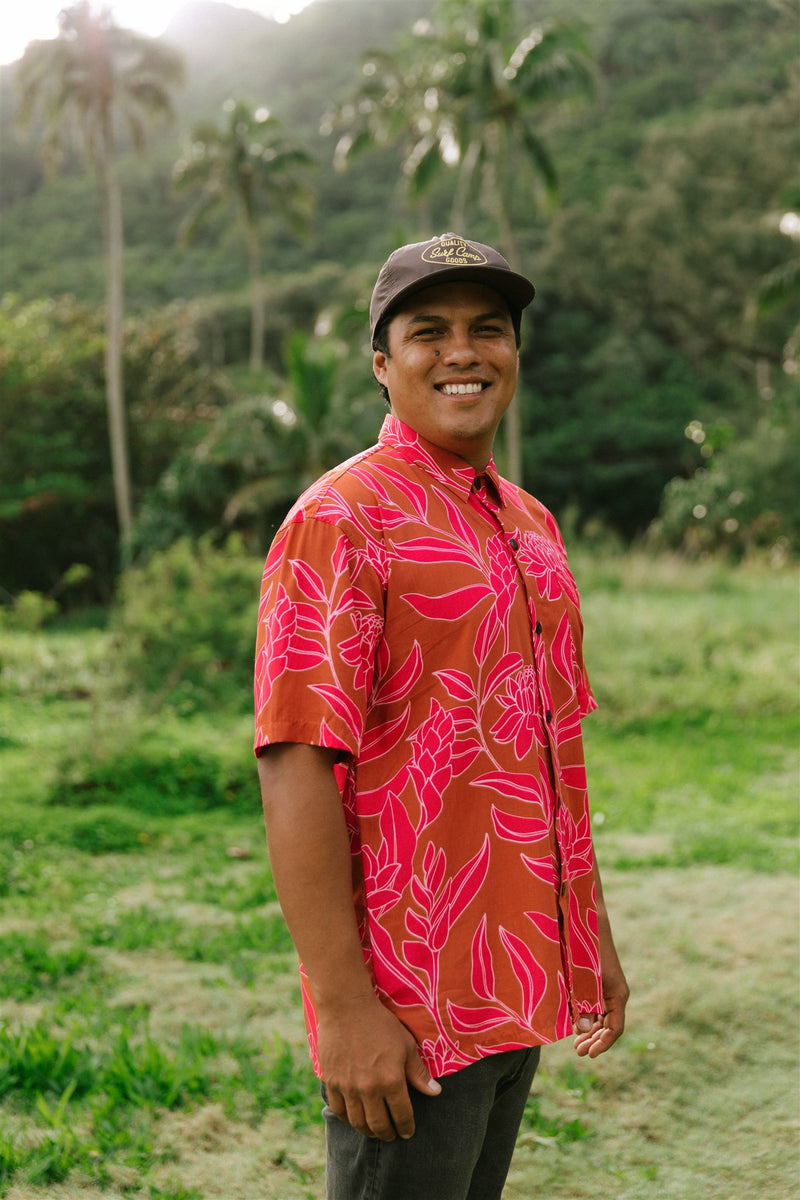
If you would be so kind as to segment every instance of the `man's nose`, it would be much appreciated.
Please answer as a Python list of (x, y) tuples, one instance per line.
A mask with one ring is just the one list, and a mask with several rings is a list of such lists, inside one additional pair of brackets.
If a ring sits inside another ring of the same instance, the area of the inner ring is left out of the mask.
[(460, 366), (471, 365), (479, 361), (481, 356), (479, 344), (468, 330), (452, 330), (443, 356), (445, 361)]

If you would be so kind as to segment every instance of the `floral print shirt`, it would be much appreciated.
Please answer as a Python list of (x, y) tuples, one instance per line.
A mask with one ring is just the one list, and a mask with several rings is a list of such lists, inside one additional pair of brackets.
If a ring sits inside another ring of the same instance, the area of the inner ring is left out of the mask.
[[(423, 1058), (434, 1077), (451, 1073), (491, 1053), (569, 1037), (577, 1014), (602, 1009), (593, 866), (580, 719), (595, 706), (583, 665), (578, 594), (554, 518), (539, 502), (498, 476), (492, 462), (480, 476), (464, 460), (426, 442), (393, 416), (387, 416), (377, 445), (327, 474), (298, 500), (278, 532), (266, 561), (259, 614), (256, 668), (256, 751), (271, 743), (296, 742), (339, 749), (337, 775), (351, 840), (354, 894), (365, 959), (380, 998), (416, 1036)], [(303, 994), (312, 1058), (318, 1072), (314, 996), (304, 974)]]

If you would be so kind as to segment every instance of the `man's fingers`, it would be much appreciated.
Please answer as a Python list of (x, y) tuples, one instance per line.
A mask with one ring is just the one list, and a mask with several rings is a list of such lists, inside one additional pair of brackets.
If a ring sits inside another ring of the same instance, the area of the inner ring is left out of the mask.
[(606, 1013), (600, 1014), (585, 1014), (577, 1020), (574, 1047), (579, 1056), (594, 1058), (609, 1049), (621, 1036), (624, 1026), (624, 1014)]
[(415, 1047), (406, 1070), (406, 1077), (409, 1083), (418, 1091), (426, 1095), (436, 1096), (441, 1093), (441, 1086), (431, 1075), (417, 1052)]
[(360, 1135), (385, 1141), (394, 1141), (398, 1134), (402, 1137), (410, 1137), (414, 1131), (413, 1111), (406, 1090), (403, 1086), (403, 1095), (398, 1094), (394, 1103), (381, 1094), (365, 1095), (357, 1092), (345, 1093), (328, 1088), (328, 1106), (338, 1119), (350, 1125)]
[(575, 1049), (579, 1056), (594, 1058), (609, 1048), (616, 1039), (610, 1029), (600, 1027), (587, 1034), (579, 1035), (575, 1041)]
[(348, 1122), (347, 1107), (345, 1099), (341, 1092), (329, 1086), (327, 1089), (327, 1102), (328, 1106), (332, 1112), (339, 1120)]
[(364, 1120), (364, 1127), (356, 1127), (359, 1133), (387, 1142), (395, 1140), (397, 1132), (386, 1103), (382, 1098), (369, 1101), (365, 1101), (362, 1109)]

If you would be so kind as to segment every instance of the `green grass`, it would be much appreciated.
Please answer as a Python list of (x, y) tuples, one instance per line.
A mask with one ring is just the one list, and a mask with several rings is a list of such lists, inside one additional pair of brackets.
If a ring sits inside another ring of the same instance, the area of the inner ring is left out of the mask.
[[(281, 919), (267, 861), (247, 716), (236, 705), (184, 718), (149, 706), (120, 688), (104, 627), (71, 623), (38, 634), (0, 632), (0, 1195), (13, 1200), (292, 1200), (321, 1197), (324, 1159), (318, 1091), (307, 1058), (293, 952)], [(577, 553), (573, 562), (583, 596), (587, 657), (600, 708), (586, 723), (595, 836), (616, 934), (632, 987), (628, 1031), (615, 1051), (591, 1064), (576, 1058), (568, 1042), (547, 1049), (525, 1115), (505, 1196), (512, 1200), (543, 1194), (557, 1200), (783, 1200), (800, 1192), (797, 1150), (797, 1016), (798, 574), (627, 556), (594, 557)]]
[(630, 557), (617, 563), (589, 562), (581, 575), (587, 651), (600, 709), (584, 724), (596, 837), (602, 860), (620, 868), (711, 863), (738, 865), (751, 870), (792, 872), (797, 869), (798, 769), (800, 737), (798, 718), (798, 590), (796, 576), (757, 569), (731, 571), (707, 564), (688, 568), (676, 560)]

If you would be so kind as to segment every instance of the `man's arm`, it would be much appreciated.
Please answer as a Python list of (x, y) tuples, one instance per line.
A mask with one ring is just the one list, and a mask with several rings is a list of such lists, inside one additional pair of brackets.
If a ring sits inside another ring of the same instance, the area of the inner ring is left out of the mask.
[(441, 1090), (422, 1063), (413, 1034), (377, 999), (363, 956), (353, 904), (350, 848), (343, 807), (332, 769), (336, 752), (308, 745), (284, 743), (264, 748), (259, 758), (259, 774), (271, 863), (277, 894), (290, 932), (310, 982), (319, 1018), (318, 1051), (331, 1110), (361, 1133), (388, 1141), (413, 1136), (414, 1122), (407, 1083), (432, 1096)]
[(586, 1015), (579, 1018), (576, 1025), (575, 1051), (581, 1056), (596, 1057), (610, 1048), (622, 1034), (625, 1022), (625, 1009), (629, 995), (629, 990), (614, 943), (610, 923), (605, 904), (599, 870), (595, 859), (594, 869), (597, 906), (599, 945), (604, 1007), (603, 1015)]

